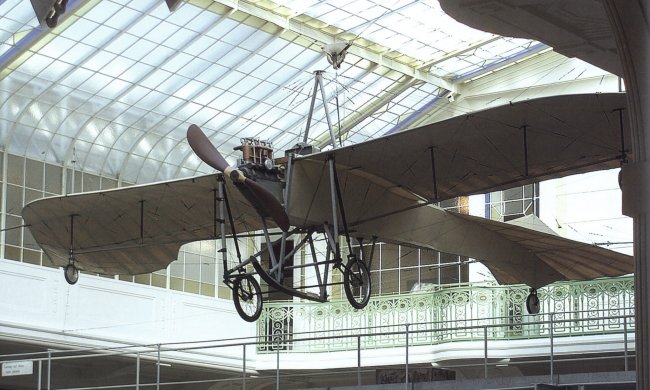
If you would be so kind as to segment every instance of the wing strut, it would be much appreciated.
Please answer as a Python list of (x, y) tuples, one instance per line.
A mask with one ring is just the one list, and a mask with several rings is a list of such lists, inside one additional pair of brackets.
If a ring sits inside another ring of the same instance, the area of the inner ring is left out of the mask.
[[(345, 237), (347, 244), (348, 248), (351, 249), (351, 245), (349, 231), (346, 217), (345, 210), (343, 203), (338, 176), (335, 164), (335, 160), (333, 155), (329, 156), (330, 170), (332, 174), (332, 181), (333, 187), (336, 193), (336, 197), (338, 202), (338, 206), (340, 209), (341, 217), (344, 230)], [(334, 215), (336, 215), (336, 207), (333, 210)]]
[(432, 146), (429, 148), (430, 152), (431, 162), (432, 176), (434, 195), (434, 200), (437, 201), (438, 199), (438, 193), (437, 182), (435, 164), (434, 147)]
[(66, 281), (71, 285), (76, 284), (79, 278), (79, 268), (75, 265), (74, 246), (74, 220), (75, 214), (70, 214), (70, 244), (68, 264), (64, 268), (64, 276)]
[(311, 99), (310, 108), (308, 115), (305, 132), (303, 139), (303, 143), (307, 143), (312, 118), (313, 114), (316, 96), (317, 92), (320, 86), (321, 96), (322, 100), (329, 131), (332, 147), (336, 148), (336, 143), (333, 129), (331, 121), (325, 93), (325, 91), (322, 79), (323, 70), (314, 71), (314, 86)]
[(523, 137), (524, 155), (524, 159), (525, 177), (529, 176), (528, 157), (528, 152), (527, 131), (527, 125), (523, 125), (522, 127), (523, 131)]
[(144, 200), (141, 200), (140, 203), (140, 243), (143, 244), (144, 244)]

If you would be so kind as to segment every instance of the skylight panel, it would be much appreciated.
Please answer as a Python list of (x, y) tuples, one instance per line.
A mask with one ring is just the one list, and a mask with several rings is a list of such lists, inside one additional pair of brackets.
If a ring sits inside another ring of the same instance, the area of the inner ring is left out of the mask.
[(68, 50), (75, 45), (75, 41), (62, 36), (58, 36), (52, 40), (38, 51), (38, 54), (52, 58), (56, 58)]
[(147, 156), (152, 150), (156, 144), (160, 137), (154, 135), (150, 133), (144, 133), (142, 137), (136, 142), (131, 151), (134, 154), (141, 156)]
[(108, 146), (108, 147), (112, 146), (115, 142), (119, 135), (115, 126), (109, 125), (109, 123), (105, 121), (106, 125), (97, 127), (98, 134), (95, 139), (95, 143), (103, 146)]
[(208, 105), (222, 93), (222, 90), (214, 87), (215, 86), (210, 86), (207, 88), (198, 95), (194, 97), (193, 102), (206, 106)]
[(188, 115), (188, 123), (195, 123), (200, 125), (207, 122), (220, 113), (219, 111), (210, 107), (200, 106), (196, 107), (196, 111), (192, 115)]
[(157, 46), (151, 42), (152, 48), (140, 61), (141, 62), (150, 65), (154, 67), (158, 67), (168, 59), (175, 55), (179, 51), (162, 45)]
[(174, 113), (185, 101), (181, 99), (177, 98), (173, 96), (170, 96), (164, 100), (159, 106), (154, 109), (154, 111), (159, 113), (163, 115), (174, 115)]
[(174, 138), (167, 138), (171, 139), (176, 140), (176, 146), (169, 151), (166, 156), (163, 157), (163, 161), (174, 166), (178, 169), (178, 166), (182, 164), (188, 154), (191, 153), (191, 149), (187, 143), (180, 143)]
[[(245, 95), (252, 91), (260, 82), (260, 79), (234, 71), (227, 74), (224, 78), (219, 81), (219, 87), (225, 88), (234, 93), (241, 95)], [(254, 95), (261, 97), (264, 95), (256, 90)]]
[(205, 32), (205, 35), (209, 36), (216, 39), (220, 40), (228, 33), (239, 25), (239, 23), (231, 19), (227, 18), (223, 18), (211, 28)]
[[(178, 33), (181, 29), (181, 28), (168, 22), (154, 19), (155, 21), (153, 26), (147, 33), (140, 35), (145, 39), (155, 42), (159, 43), (168, 41), (171, 36)], [(138, 35), (137, 32), (132, 29), (128, 32), (135, 35)]]
[(307, 14), (317, 19), (321, 19), (321, 15), (322, 16), (335, 10), (336, 8), (326, 2), (321, 2), (315, 4), (304, 10)]
[(73, 64), (78, 64), (83, 62), (87, 58), (91, 56), (96, 50), (95, 48), (86, 44), (79, 42), (73, 46), (66, 52), (60, 55), (59, 59), (68, 63)]
[(42, 55), (36, 52), (30, 59), (29, 61), (25, 61), (16, 69), (18, 70), (32, 76), (36, 75), (42, 71), (54, 61), (51, 57)]
[(162, 62), (161, 68), (170, 72), (176, 73), (185, 66), (192, 61), (194, 57), (188, 54), (182, 52), (178, 52), (170, 58), (168, 58), (163, 64)]
[(173, 73), (159, 68), (150, 73), (146, 78), (138, 84), (142, 86), (151, 89), (155, 89), (166, 80), (171, 77)]
[(173, 95), (182, 99), (187, 100), (193, 99), (194, 96), (198, 94), (198, 92), (206, 88), (208, 86), (198, 81), (189, 79), (186, 84), (179, 88)]
[(256, 54), (254, 54), (249, 57), (237, 67), (237, 71), (247, 74), (255, 74), (262, 66), (267, 59), (266, 57)]
[(252, 53), (248, 51), (237, 47), (232, 47), (223, 57), (217, 58), (213, 58), (212, 60), (223, 66), (227, 68), (233, 68), (239, 65), (245, 58)]
[[(7, 92), (0, 92), (0, 118), (11, 120), (15, 120), (16, 116), (32, 101), (30, 99), (16, 95), (11, 95)], [(12, 99), (8, 99), (8, 96), (12, 96)]]
[(85, 18), (81, 18), (70, 25), (62, 31), (61, 30), (59, 36), (78, 41), (82, 39), (85, 42), (94, 35), (94, 31), (100, 26), (100, 24), (89, 19)]
[(56, 90), (62, 97), (58, 103), (59, 104), (71, 110), (76, 110), (89, 100), (93, 96), (89, 94), (82, 91), (76, 90), (59, 84), (56, 86)]
[(98, 6), (94, 7), (98, 13), (102, 13), (106, 12), (109, 16), (103, 21), (95, 20), (108, 26), (116, 30), (121, 31), (125, 30), (133, 23), (141, 17), (142, 13), (136, 11), (128, 7), (118, 6), (116, 12), (112, 15), (110, 15), (111, 9), (104, 11), (104, 7), (103, 3), (110, 3), (110, 1), (102, 0)]
[[(122, 5), (118, 4), (111, 0), (102, 0), (100, 4), (88, 10), (84, 15), (84, 19), (88, 19), (97, 23), (102, 24), (110, 19), (117, 17), (118, 12), (123, 11)], [(130, 9), (126, 9), (126, 13), (119, 16), (126, 17), (129, 13), (136, 14), (136, 12)]]
[(144, 157), (139, 156), (129, 153), (125, 163), (121, 172), (121, 176), (123, 180), (133, 183), (137, 183), (137, 179), (144, 161)]
[[(202, 21), (207, 22), (203, 19), (196, 19), (204, 10), (189, 3), (177, 8), (170, 14), (168, 8), (164, 2), (159, 2), (159, 8), (162, 14), (166, 16), (166, 20), (178, 26), (194, 25), (194, 28), (199, 27), (199, 32), (202, 27), (199, 23)], [(188, 21), (192, 21), (189, 24)]]
[(286, 129), (300, 121), (306, 118), (306, 116), (290, 111), (288, 111), (283, 113), (277, 120), (273, 121), (272, 124), (280, 129)]
[[(104, 98), (100, 96), (92, 96), (92, 101), (90, 98), (82, 103), (77, 109), (81, 111), (90, 115), (94, 115), (103, 109), (112, 102), (108, 99)], [(80, 92), (85, 94), (85, 92), (81, 91)]]
[[(133, 60), (138, 61), (144, 58), (147, 54), (151, 55), (155, 55), (159, 59), (158, 64), (163, 57), (159, 54), (163, 54), (157, 49), (157, 45), (150, 41), (142, 39), (137, 39), (128, 47), (126, 47), (124, 51), (119, 53), (124, 56)], [(150, 64), (154, 65), (156, 62)]]
[(148, 107), (152, 108), (157, 106), (164, 101), (167, 97), (166, 95), (159, 92), (155, 90), (151, 90), (148, 94), (141, 99), (137, 104), (138, 107), (142, 107), (144, 108)]
[[(93, 55), (86, 59), (82, 65), (86, 69), (94, 71), (99, 71), (106, 66), (108, 66), (117, 58), (116, 54), (105, 51), (98, 51)], [(105, 74), (111, 75), (109, 72)], [(133, 62), (133, 60), (128, 60)]]
[(226, 109), (233, 114), (240, 115), (244, 113), (257, 103), (257, 101), (246, 96), (242, 96), (235, 101), (234, 101), (232, 105)]
[(69, 111), (63, 108), (55, 106), (51, 106), (46, 113), (48, 115), (43, 115), (40, 119), (38, 124), (38, 128), (41, 129), (53, 132), (56, 132), (58, 128), (68, 115)]
[(177, 141), (170, 139), (166, 137), (161, 137), (157, 136), (151, 138), (150, 142), (153, 142), (153, 146), (151, 147), (149, 152), (145, 151), (147, 157), (155, 159), (157, 161), (164, 161), (165, 158), (176, 145)]
[[(61, 84), (68, 86), (72, 88), (77, 89), (83, 83), (88, 79), (93, 76), (94, 73), (89, 70), (82, 68), (77, 68), (68, 75), (65, 79), (61, 80)], [(38, 61), (26, 61), (29, 62), (40, 62)]]
[(195, 115), (203, 106), (194, 103), (190, 101), (191, 102), (187, 102), (174, 112), (174, 116), (178, 118), (182, 118), (184, 119), (189, 118)]
[[(114, 39), (106, 46), (104, 50), (116, 54), (121, 54), (128, 49), (140, 39), (130, 34), (125, 33), (118, 36)], [(138, 56), (138, 60), (139, 58), (142, 56)]]
[(215, 39), (204, 35), (199, 35), (194, 39), (184, 48), (184, 52), (193, 56), (198, 57), (206, 50), (217, 42)]
[(111, 81), (102, 89), (98, 92), (98, 95), (111, 99), (116, 99), (129, 88), (131, 84), (121, 80), (117, 79), (111, 79)]
[(273, 57), (274, 59), (283, 61), (293, 67), (301, 70), (321, 56), (321, 53), (307, 49), (299, 45), (292, 43), (290, 43), (277, 52)]
[[(142, 109), (137, 107), (130, 107), (125, 110), (112, 121), (121, 124), (125, 126), (132, 127), (139, 119), (148, 114), (147, 110)], [(141, 129), (139, 126), (137, 129)]]
[(232, 45), (237, 46), (244, 41), (249, 37), (254, 34), (256, 30), (251, 27), (241, 23), (236, 26), (221, 37), (221, 40)]
[[(88, 150), (85, 159), (83, 163), (86, 170), (90, 170), (92, 171), (99, 172), (102, 170), (104, 162), (110, 150), (106, 147), (101, 145), (92, 144)], [(77, 144), (75, 142), (75, 149)]]
[(30, 148), (35, 151), (40, 151), (42, 155), (49, 149), (49, 145), (54, 135), (54, 132), (38, 129), (33, 132), (30, 142)]
[[(200, 11), (188, 24), (187, 19), (182, 19), (177, 24), (187, 29), (194, 31), (198, 33), (202, 33), (212, 26), (219, 22), (222, 16), (209, 11), (204, 10), (191, 6), (191, 4), (185, 4), (184, 8), (196, 8), (197, 11)], [(173, 23), (176, 21), (175, 19), (177, 15), (176, 11), (169, 16), (171, 17), (167, 20)], [(178, 16), (180, 18), (184, 16), (180, 13)], [(173, 17), (174, 19), (170, 18)]]
[[(111, 77), (115, 78), (122, 77), (123, 73), (127, 73), (137, 62), (122, 56), (115, 56), (111, 54), (110, 56), (113, 57), (105, 66), (101, 68), (100, 72)], [(139, 74), (140, 78), (144, 74)]]
[(121, 96), (120, 100), (126, 104), (131, 105), (135, 105), (152, 90), (142, 87), (138, 85), (134, 85)]
[[(278, 53), (279, 53), (287, 46), (292, 44), (283, 39), (275, 39), (270, 41), (265, 40), (260, 42), (265, 42), (262, 48), (258, 44), (257, 50), (257, 54), (258, 54), (267, 58), (271, 58), (278, 57)], [(290, 58), (285, 58), (282, 56), (278, 59), (284, 59), (288, 62)]]
[(239, 117), (230, 125), (228, 130), (233, 133), (233, 136), (240, 138), (258, 138), (263, 140), (267, 140), (273, 135), (273, 131), (266, 131), (270, 129), (265, 125), (255, 121)]

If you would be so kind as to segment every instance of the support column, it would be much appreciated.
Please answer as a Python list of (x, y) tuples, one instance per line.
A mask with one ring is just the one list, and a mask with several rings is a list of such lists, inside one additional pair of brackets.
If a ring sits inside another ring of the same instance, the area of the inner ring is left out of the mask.
[[(650, 64), (648, 57), (650, 50), (650, 30), (647, 17), (650, 7), (645, 0), (603, 0), (616, 39), (618, 53), (622, 64), (628, 100), (628, 111), (632, 136), (633, 161), (622, 169), (623, 213), (634, 218), (635, 294), (636, 362), (637, 390), (650, 390), (650, 265), (650, 245), (648, 245), (650, 230)], [(648, 128), (649, 134), (645, 133)]]

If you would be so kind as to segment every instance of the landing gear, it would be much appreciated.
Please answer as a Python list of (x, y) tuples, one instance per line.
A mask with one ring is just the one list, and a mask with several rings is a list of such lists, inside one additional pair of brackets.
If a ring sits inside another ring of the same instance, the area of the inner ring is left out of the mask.
[[(74, 219), (75, 215), (70, 215), (70, 247), (68, 260), (69, 260), (68, 264), (64, 267), (64, 275), (65, 279), (69, 285), (73, 285), (77, 283), (79, 278), (79, 270), (75, 264), (74, 243)], [(63, 5), (65, 8), (65, 3), (68, 0), (63, 1)]]
[(252, 322), (256, 321), (260, 316), (262, 309), (262, 294), (260, 285), (254, 277), (250, 275), (243, 275), (235, 279), (233, 283), (233, 300), (238, 313), (244, 321)]
[(370, 274), (368, 268), (364, 262), (355, 256), (350, 256), (344, 270), (344, 288), (347, 299), (352, 306), (357, 309), (363, 309), (369, 301), (371, 289), (371, 283)]
[(526, 307), (528, 314), (538, 314), (540, 310), (540, 303), (539, 298), (537, 294), (537, 290), (535, 289), (531, 289), (529, 294), (526, 299)]
[(64, 277), (68, 284), (73, 285), (77, 283), (79, 278), (79, 270), (72, 262), (65, 266), (64, 271)]

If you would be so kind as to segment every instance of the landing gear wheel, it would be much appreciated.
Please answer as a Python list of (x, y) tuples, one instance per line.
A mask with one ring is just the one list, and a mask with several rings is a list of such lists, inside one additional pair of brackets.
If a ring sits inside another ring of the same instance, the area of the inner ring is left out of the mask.
[(259, 317), (262, 310), (262, 295), (260, 284), (250, 275), (245, 275), (235, 279), (233, 283), (233, 299), (236, 310), (242, 319), (249, 322), (255, 322)]
[(73, 285), (77, 283), (79, 279), (79, 269), (73, 264), (68, 264), (64, 269), (64, 277), (68, 284)]
[(535, 289), (531, 289), (531, 293), (527, 296), (526, 301), (526, 308), (528, 313), (531, 314), (538, 314), (540, 310), (540, 302), (538, 297), (537, 292)]
[(348, 261), (344, 271), (344, 288), (347, 299), (352, 306), (357, 309), (363, 309), (367, 304), (369, 300), (371, 291), (371, 282), (369, 270), (364, 262), (352, 256)]

